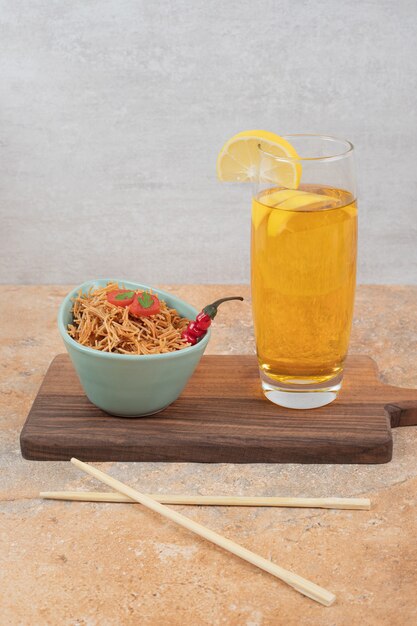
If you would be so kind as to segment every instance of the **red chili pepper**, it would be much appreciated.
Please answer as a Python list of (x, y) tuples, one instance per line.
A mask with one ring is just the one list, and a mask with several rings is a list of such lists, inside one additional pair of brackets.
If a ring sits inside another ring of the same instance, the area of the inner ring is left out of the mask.
[(191, 321), (188, 325), (188, 326), (186, 330), (189, 335), (193, 336), (197, 339), (205, 335), (206, 331), (203, 329), (201, 329), (198, 325), (196, 321)]
[(227, 297), (218, 300), (211, 304), (206, 306), (197, 316), (195, 321), (191, 321), (181, 335), (184, 341), (194, 346), (206, 333), (218, 311), (218, 306), (225, 301), (236, 300), (243, 301), (243, 297)]
[(181, 338), (187, 343), (194, 345), (197, 343), (197, 339), (194, 337), (190, 335), (184, 330), (181, 334)]
[(207, 313), (201, 312), (196, 316), (196, 321), (201, 329), (207, 330), (211, 324), (211, 319), (210, 317)]

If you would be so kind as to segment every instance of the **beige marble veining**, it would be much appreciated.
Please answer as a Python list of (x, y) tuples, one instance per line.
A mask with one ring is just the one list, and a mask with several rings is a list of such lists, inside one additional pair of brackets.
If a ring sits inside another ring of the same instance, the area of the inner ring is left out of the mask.
[[(131, 626), (183, 626), (241, 625), (252, 626), (309, 625), (349, 626), (360, 623), (378, 626), (406, 626), (417, 623), (416, 585), (417, 581), (416, 511), (417, 497), (417, 427), (394, 430), (394, 458), (390, 464), (373, 466), (345, 465), (252, 465), (156, 463), (104, 463), (97, 466), (144, 491), (180, 493), (270, 495), (370, 495), (373, 510), (359, 512), (314, 510), (175, 507), (185, 514), (338, 594), (337, 604), (324, 609), (278, 581), (136, 505), (43, 502), (36, 498), (39, 489), (103, 489), (67, 463), (24, 461), (20, 455), (18, 435), (52, 356), (64, 350), (55, 321), (58, 306), (69, 286), (1, 286), (0, 293), (0, 625)], [(362, 286), (358, 288), (350, 353), (368, 354), (376, 359), (384, 382), (417, 388), (417, 286)], [(169, 285), (164, 287), (200, 307), (223, 295), (244, 295), (245, 303), (233, 302), (220, 309), (207, 353), (250, 353), (254, 351), (248, 286)]]

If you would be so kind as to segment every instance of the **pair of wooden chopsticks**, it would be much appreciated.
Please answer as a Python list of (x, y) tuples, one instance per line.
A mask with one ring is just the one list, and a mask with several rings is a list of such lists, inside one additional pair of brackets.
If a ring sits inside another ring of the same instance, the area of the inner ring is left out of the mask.
[(115, 490), (118, 494), (104, 494), (76, 492), (42, 492), (41, 496), (46, 498), (57, 499), (117, 502), (137, 502), (215, 544), (282, 580), (304, 595), (325, 606), (330, 606), (335, 601), (336, 597), (333, 593), (300, 576), (281, 567), (247, 549), (164, 505), (160, 502), (183, 504), (210, 504), (256, 506), (316, 506), (326, 508), (345, 508), (370, 509), (370, 500), (362, 499), (351, 499), (329, 498), (320, 499), (306, 498), (301, 499), (293, 498), (237, 498), (202, 496), (151, 496), (143, 494), (108, 475), (94, 467), (72, 457), (71, 462), (80, 469)]
[[(370, 510), (370, 500), (366, 498), (337, 498), (333, 497), (323, 498), (277, 497), (218, 496), (178, 495), (147, 494), (153, 499), (163, 504), (222, 506), (265, 507), (317, 508), (330, 509), (361, 510)], [(134, 503), (132, 499), (123, 494), (110, 492), (56, 491), (48, 491), (39, 493), (41, 498), (56, 500), (119, 503)]]

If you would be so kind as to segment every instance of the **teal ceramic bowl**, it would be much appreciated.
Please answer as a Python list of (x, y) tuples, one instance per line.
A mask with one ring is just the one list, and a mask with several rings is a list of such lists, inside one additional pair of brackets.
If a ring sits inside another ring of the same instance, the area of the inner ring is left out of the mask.
[[(123, 417), (139, 417), (154, 414), (164, 409), (178, 398), (202, 357), (210, 337), (210, 329), (200, 342), (193, 346), (169, 353), (150, 355), (128, 355), (102, 352), (83, 346), (71, 338), (67, 331), (68, 324), (72, 322), (72, 300), (80, 290), (84, 293), (91, 287), (96, 288), (105, 286), (109, 282), (115, 282), (133, 290), (150, 290), (149, 286), (124, 280), (100, 279), (86, 282), (73, 290), (63, 300), (58, 313), (58, 327), (71, 360), (86, 394), (90, 401), (103, 410), (113, 415)], [(194, 320), (198, 312), (193, 306), (171, 294), (152, 287), (153, 292), (170, 306), (176, 309), (181, 316)]]

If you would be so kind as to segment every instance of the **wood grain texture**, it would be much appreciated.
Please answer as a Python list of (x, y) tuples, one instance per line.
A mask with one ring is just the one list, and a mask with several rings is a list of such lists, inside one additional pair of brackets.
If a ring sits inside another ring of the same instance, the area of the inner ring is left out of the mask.
[(417, 424), (417, 390), (384, 385), (379, 379), (375, 362), (367, 356), (352, 356), (347, 359), (344, 386), (336, 401), (325, 407), (304, 411), (280, 408), (265, 399), (260, 388), (256, 356), (205, 356), (180, 398), (160, 414), (143, 418), (118, 418), (110, 416), (90, 403), (83, 391), (67, 355), (61, 354), (53, 360), (28, 416), (20, 437), (23, 458), (35, 460), (69, 460), (73, 455), (86, 461), (172, 461), (223, 463), (386, 463), (392, 458), (391, 427)]

